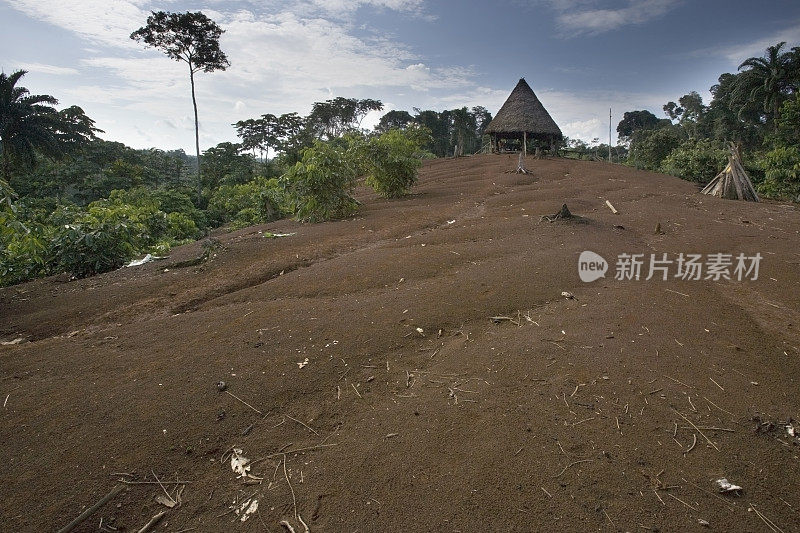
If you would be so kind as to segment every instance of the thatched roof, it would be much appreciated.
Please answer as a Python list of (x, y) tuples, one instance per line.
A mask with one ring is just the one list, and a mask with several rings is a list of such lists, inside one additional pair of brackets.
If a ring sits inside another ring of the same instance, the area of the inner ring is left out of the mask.
[(562, 136), (561, 130), (546, 110), (524, 78), (521, 78), (509, 97), (484, 132), (491, 134), (526, 133), (535, 135), (540, 134)]

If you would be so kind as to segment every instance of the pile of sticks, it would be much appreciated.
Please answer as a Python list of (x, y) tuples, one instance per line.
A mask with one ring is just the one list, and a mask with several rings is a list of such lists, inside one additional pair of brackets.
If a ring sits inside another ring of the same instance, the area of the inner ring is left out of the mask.
[(733, 143), (731, 143), (729, 161), (725, 169), (721, 172), (702, 189), (702, 193), (722, 198), (731, 199), (737, 199), (758, 202), (759, 198), (741, 162), (741, 156), (738, 147)]

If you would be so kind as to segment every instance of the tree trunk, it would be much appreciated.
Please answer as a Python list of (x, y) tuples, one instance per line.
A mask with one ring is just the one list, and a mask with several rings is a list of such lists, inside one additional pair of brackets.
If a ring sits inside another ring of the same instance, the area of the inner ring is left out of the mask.
[(4, 142), (3, 153), (2, 152), (3, 161), (3, 178), (6, 183), (10, 184), (10, 158)]
[(195, 130), (197, 165), (198, 165), (197, 172), (197, 202), (199, 206), (201, 204), (202, 196), (201, 162), (200, 158), (199, 137), (199, 127), (197, 106), (195, 93), (194, 74), (192, 62), (189, 63), (192, 98), (194, 112)]

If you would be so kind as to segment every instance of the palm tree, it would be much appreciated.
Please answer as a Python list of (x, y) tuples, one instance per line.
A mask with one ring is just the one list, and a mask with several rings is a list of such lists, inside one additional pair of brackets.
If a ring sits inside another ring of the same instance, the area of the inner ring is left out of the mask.
[(3, 181), (8, 183), (10, 179), (12, 158), (18, 161), (33, 162), (36, 149), (46, 154), (58, 151), (59, 139), (57, 133), (58, 113), (54, 107), (58, 101), (50, 95), (31, 95), (26, 88), (17, 86), (18, 81), (28, 72), (19, 70), (8, 76), (4, 73), (0, 73), (0, 151), (3, 161)]
[(767, 119), (774, 123), (779, 115), (780, 106), (788, 95), (797, 90), (796, 81), (796, 53), (781, 51), (786, 43), (781, 42), (776, 45), (767, 47), (764, 57), (752, 57), (747, 59), (738, 66), (741, 73), (737, 76), (736, 85), (733, 96), (741, 103), (748, 101), (761, 104)]

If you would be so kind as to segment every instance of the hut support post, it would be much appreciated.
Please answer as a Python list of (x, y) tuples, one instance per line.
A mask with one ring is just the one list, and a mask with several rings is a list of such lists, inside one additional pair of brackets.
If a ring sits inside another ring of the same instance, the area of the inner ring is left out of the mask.
[(523, 154), (526, 155), (527, 155), (527, 132), (523, 132)]

